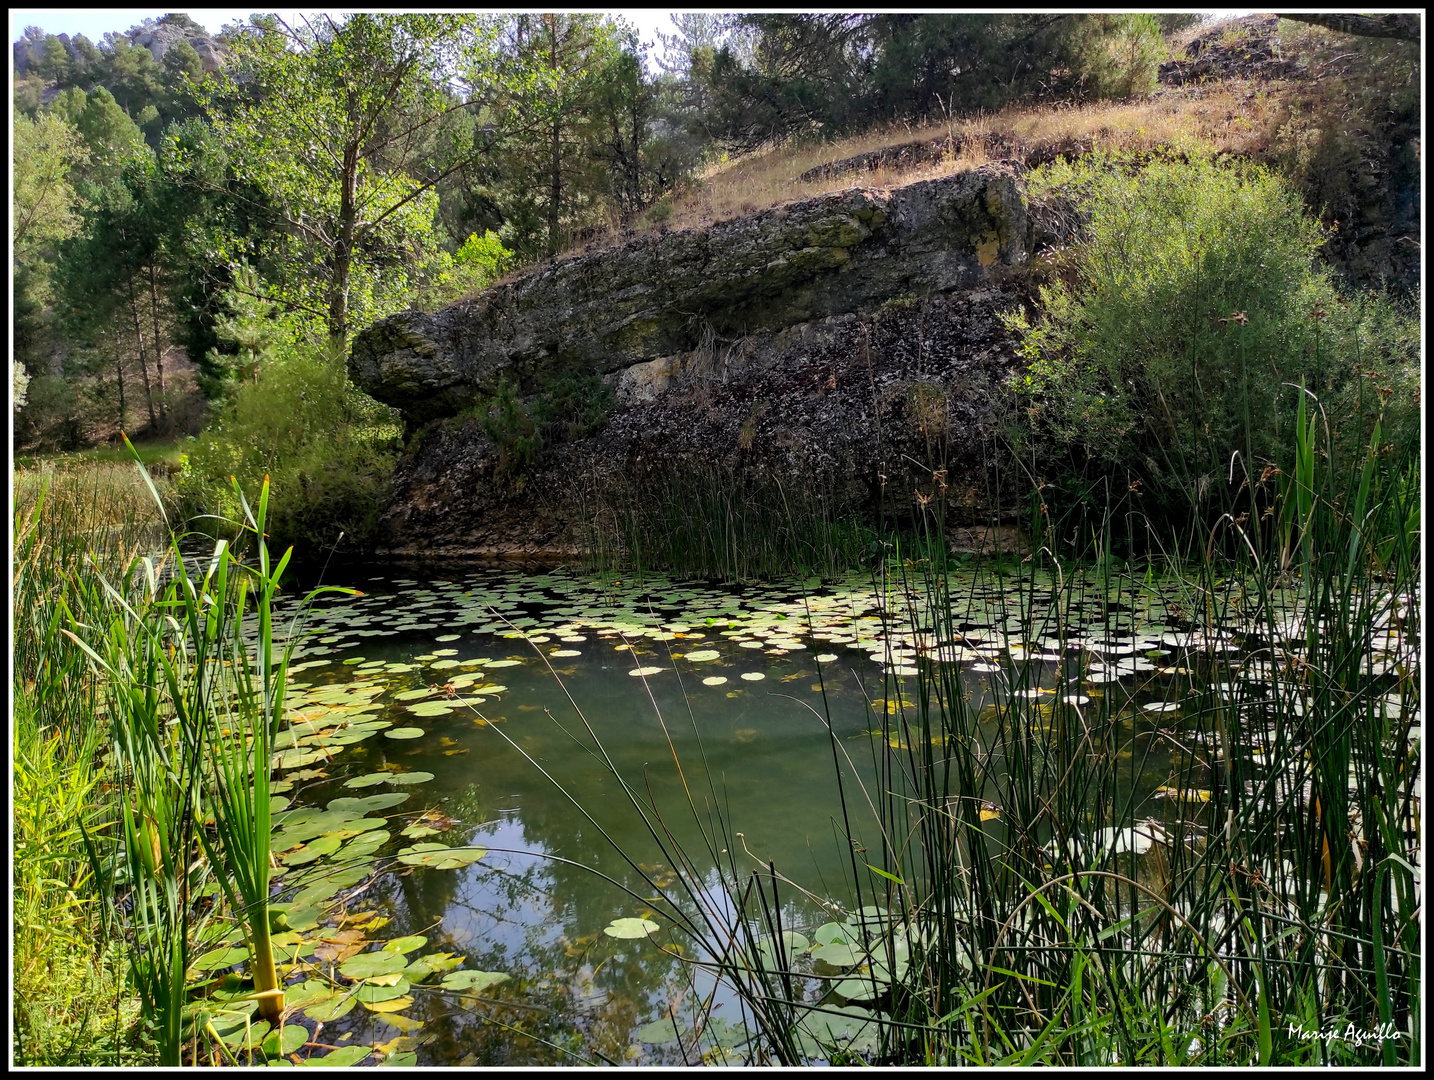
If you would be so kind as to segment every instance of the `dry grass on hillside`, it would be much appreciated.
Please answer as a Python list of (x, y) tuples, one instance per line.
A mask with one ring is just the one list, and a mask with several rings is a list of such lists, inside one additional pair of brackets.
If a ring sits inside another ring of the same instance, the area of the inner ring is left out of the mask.
[[(898, 127), (818, 146), (780, 147), (756, 152), (711, 168), (674, 201), (671, 215), (656, 228), (681, 229), (726, 220), (785, 203), (856, 185), (885, 188), (946, 175), (1004, 157), (1025, 158), (1045, 147), (1097, 146), (1113, 150), (1145, 150), (1161, 145), (1192, 145), (1214, 152), (1251, 153), (1263, 148), (1267, 103), (1239, 83), (1194, 93), (1168, 92), (1140, 101), (1069, 107), (1013, 108), (992, 115), (914, 127)], [(945, 137), (950, 145), (943, 159), (906, 168), (884, 167), (805, 181), (798, 177), (815, 166), (909, 142), (924, 142)]]
[[(1096, 148), (1136, 152), (1161, 146), (1265, 158), (1292, 138), (1291, 109), (1309, 85), (1235, 75), (1222, 78), (1201, 78), (1198, 85), (1165, 86), (1145, 99), (1074, 106), (1012, 107), (995, 114), (922, 125), (895, 125), (830, 143), (775, 146), (715, 164), (663, 204), (665, 216), (650, 212), (626, 233), (614, 229), (590, 238), (580, 250), (593, 251), (635, 235), (706, 226), (790, 202), (854, 186), (889, 188), (973, 168), (992, 160), (1015, 157), (1029, 163)], [(1255, 16), (1189, 29), (1171, 40), (1171, 56), (1181, 58), (1194, 38), (1205, 38), (1205, 56), (1218, 53), (1234, 64), (1260, 67), (1259, 55), (1296, 58), (1312, 78), (1351, 55), (1347, 36), (1283, 19), (1271, 27), (1269, 16)], [(944, 138), (949, 141), (945, 156), (903, 167), (886, 166), (803, 180), (800, 175), (815, 167), (883, 149)]]

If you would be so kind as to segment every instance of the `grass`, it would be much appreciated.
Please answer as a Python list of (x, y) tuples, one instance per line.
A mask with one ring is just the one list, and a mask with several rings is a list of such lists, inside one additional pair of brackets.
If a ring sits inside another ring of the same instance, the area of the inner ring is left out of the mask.
[(68, 463), (14, 474), (12, 753), (14, 832), (13, 922), (15, 1009), (12, 1046), (17, 1062), (86, 1065), (140, 1064), (147, 1056), (132, 1032), (140, 1004), (125, 984), (123, 943), (112, 934), (100, 901), (84, 830), (97, 837), (113, 822), (113, 804), (100, 756), (106, 747), (103, 690), (81, 650), (63, 634), (66, 612), (83, 611), (100, 600), (100, 574), (116, 575), (159, 537), (160, 513), (139, 494), (135, 470), (107, 463)]
[(708, 465), (666, 469), (639, 481), (619, 480), (594, 493), (582, 512), (580, 546), (596, 571), (641, 575), (642, 571), (665, 570), (680, 576), (714, 578), (739, 582), (787, 576), (833, 578), (869, 562), (876, 533), (839, 512), (834, 495), (783, 484), (779, 477)]
[[(885, 684), (884, 699), (902, 703), (876, 718), (871, 762), (858, 765), (841, 740), (830, 744), (842, 794), (836, 825), (853, 850), (848, 879), (835, 894), (808, 897), (835, 920), (818, 928), (791, 922), (798, 886), (773, 865), (745, 867), (718, 782), (699, 760), (679, 763), (688, 805), (663, 808), (612, 774), (679, 878), (656, 908), (690, 944), (685, 952), (737, 993), (749, 1025), (748, 1060), (795, 1066), (814, 1058), (899, 1064), (1409, 1065), (1422, 1061), (1418, 750), (1419, 537), (1417, 464), (1388, 461), (1378, 433), (1354, 470), (1335, 474), (1312, 414), (1301, 404), (1296, 419), (1296, 468), (1281, 483), (1265, 532), (1227, 515), (1217, 527), (1234, 533), (1245, 557), (1232, 566), (1211, 537), (1188, 552), (1119, 567), (1109, 556), (1111, 536), (1083, 562), (1053, 561), (1054, 583), (1016, 567), (1023, 596), (1004, 614), (1025, 640), (1073, 641), (1075, 604), (1093, 596), (1117, 611), (1138, 588), (1157, 586), (1179, 599), (1192, 645), (1240, 639), (1242, 658), (1218, 647), (1197, 667), (1152, 680), (1180, 712), (1178, 726), (1151, 731), (1111, 692), (1063, 701), (1034, 694), (1042, 666), (1027, 653), (1003, 659), (986, 707), (977, 709), (955, 663), (966, 612), (937, 560), (885, 561), (878, 587), (916, 599), (907, 629), (929, 640), (908, 702)], [(1162, 803), (1135, 798), (1144, 763), (1162, 742), (1174, 750)], [(805, 958), (809, 939), (845, 941), (857, 958), (834, 977)], [(702, 831), (705, 860), (680, 847), (667, 823), (672, 813), (691, 814)], [(1368, 1043), (1308, 1038), (1302, 1031), (1373, 1030), (1392, 1033)], [(718, 866), (726, 903), (714, 903), (703, 865)], [(1126, 506), (1112, 506), (1106, 522), (1132, 521)], [(689, 1030), (712, 1020), (697, 1001)], [(845, 1005), (871, 1001), (859, 1020)]]
[[(129, 474), (133, 472), (130, 464), (134, 459), (124, 443), (116, 445), (102, 445), (68, 453), (19, 455), (13, 460), (16, 468), (32, 471), (49, 467), (74, 468), (90, 465), (122, 465)], [(181, 437), (143, 440), (133, 444), (141, 462), (149, 467), (161, 466), (163, 472), (178, 471), (186, 439)]]

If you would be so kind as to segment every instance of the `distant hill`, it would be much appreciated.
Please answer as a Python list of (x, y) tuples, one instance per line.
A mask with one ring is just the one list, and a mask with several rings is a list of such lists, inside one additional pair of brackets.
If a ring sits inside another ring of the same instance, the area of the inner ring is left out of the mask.
[(60, 44), (73, 67), (84, 68), (93, 62), (95, 54), (118, 39), (126, 42), (129, 46), (147, 48), (156, 66), (161, 64), (166, 53), (183, 40), (198, 54), (204, 73), (216, 71), (224, 64), (225, 50), (218, 40), (185, 14), (167, 14), (157, 20), (147, 20), (122, 34), (107, 34), (105, 42), (98, 46), (81, 35), (72, 38), (66, 34), (37, 34), (32, 27), (13, 45), (13, 61), (16, 78), (32, 75), (53, 78), (56, 56), (52, 41)]

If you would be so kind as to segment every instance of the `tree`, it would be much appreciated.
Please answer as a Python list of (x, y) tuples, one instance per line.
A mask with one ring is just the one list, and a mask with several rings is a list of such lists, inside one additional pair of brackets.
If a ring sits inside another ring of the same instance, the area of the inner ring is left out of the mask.
[(85, 195), (114, 183), (128, 163), (136, 157), (151, 156), (139, 128), (105, 87), (97, 87), (85, 95), (80, 106), (77, 90), (64, 92), (56, 102), (72, 119), (88, 151), (88, 161), (77, 169), (80, 192)]
[(12, 149), (13, 185), (13, 250), (17, 263), (30, 261), (53, 244), (75, 234), (81, 224), (76, 212), (78, 198), (70, 181), (72, 170), (87, 163), (88, 153), (78, 131), (58, 116), (43, 114), (33, 121), (16, 112), (14, 116), (14, 141)]
[(364, 322), (403, 305), (413, 264), (431, 250), (437, 184), (463, 164), (473, 148), (428, 146), (424, 140), (450, 112), (478, 105), (471, 84), (488, 72), (491, 27), (474, 16), (358, 13), (338, 24), (326, 16), (292, 27), (276, 16), (257, 17), (253, 25), (227, 38), (233, 57), (229, 73), (207, 84), (199, 95), (237, 179), (261, 193), (273, 226), (266, 254), (282, 292), (274, 298), (323, 320), (332, 344), (342, 350), (355, 321)]
[[(555, 255), (565, 242), (564, 221), (582, 218), (600, 196), (604, 185), (603, 170), (595, 168), (582, 131), (596, 88), (596, 74), (617, 52), (616, 26), (596, 14), (550, 14), (512, 16), (504, 38), (505, 76), (509, 91), (504, 102), (503, 125), (510, 130), (535, 129), (539, 138), (509, 137), (504, 150), (508, 186), (506, 239), (521, 253)], [(535, 234), (541, 229), (544, 236), (540, 249)]]

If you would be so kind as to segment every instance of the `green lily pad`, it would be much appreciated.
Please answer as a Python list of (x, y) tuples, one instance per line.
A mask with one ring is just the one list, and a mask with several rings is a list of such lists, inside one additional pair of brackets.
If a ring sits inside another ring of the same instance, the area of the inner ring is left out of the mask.
[(421, 981), (432, 974), (450, 971), (463, 963), (464, 956), (447, 953), (430, 953), (419, 957), (410, 962), (405, 974), (413, 982)]
[(603, 929), (603, 933), (609, 936), (620, 939), (643, 939), (655, 933), (660, 929), (659, 924), (648, 919), (642, 918), (620, 918), (615, 920)]
[(193, 961), (191, 965), (195, 970), (205, 972), (227, 967), (243, 962), (248, 956), (248, 950), (242, 947), (230, 947), (226, 946), (206, 952)]
[(340, 993), (322, 979), (311, 979), (285, 988), (285, 1007), (297, 1009), (334, 999)]
[(382, 818), (363, 818), (356, 821), (348, 822), (336, 829), (325, 832), (324, 836), (340, 841), (348, 840), (374, 830), (381, 829), (387, 822)]
[(334, 1068), (354, 1066), (371, 1055), (372, 1051), (370, 1047), (358, 1045), (353, 1045), (340, 1048), (322, 1056), (309, 1057), (302, 1062), (304, 1066), (327, 1067)]
[(300, 1024), (287, 1024), (279, 1031), (270, 1031), (263, 1041), (262, 1049), (266, 1056), (272, 1058), (279, 1058), (295, 1052), (308, 1042), (308, 1031)]
[(502, 668), (516, 666), (522, 663), (522, 660), (510, 659), (490, 661), (484, 666), (490, 668)]
[(860, 940), (858, 933), (854, 927), (843, 923), (829, 922), (817, 928), (813, 933), (813, 937), (819, 945), (842, 944), (856, 945)]
[(391, 838), (391, 834), (386, 828), (365, 832), (342, 847), (334, 856), (334, 860), (368, 859)]
[(437, 869), (453, 869), (468, 865), (484, 857), (487, 853), (486, 849), (474, 847), (450, 847), (437, 843), (422, 843), (401, 849), (397, 856), (400, 862), (413, 866), (420, 866)]
[(306, 1016), (316, 1021), (326, 1023), (339, 1019), (351, 1011), (357, 1004), (353, 995), (345, 995), (332, 998), (306, 1007), (302, 1010)]
[(400, 701), (413, 701), (428, 697), (435, 693), (433, 689), (426, 687), (422, 687), (405, 691), (393, 695), (394, 699)]
[(372, 773), (352, 778), (346, 781), (344, 786), (351, 788), (363, 788), (377, 785), (388, 780), (392, 774), (384, 773)]
[(693, 652), (686, 653), (686, 659), (690, 661), (699, 662), (711, 661), (719, 658), (721, 653), (717, 650), (700, 650)]
[(424, 717), (440, 716), (451, 712), (455, 707), (454, 703), (446, 700), (428, 701), (408, 706), (406, 710), (415, 716)]
[(433, 773), (420, 771), (384, 774), (389, 783), (404, 785), (422, 783), (435, 779)]
[(414, 739), (420, 737), (426, 733), (424, 729), (411, 727), (405, 727), (390, 729), (384, 733), (386, 737), (393, 739), (401, 740)]
[(407, 966), (407, 959), (399, 952), (391, 952), (381, 951), (360, 953), (346, 960), (339, 968), (340, 974), (352, 979), (365, 979), (376, 976), (397, 974), (404, 971)]
[(411, 935), (392, 940), (384, 944), (383, 951), (393, 953), (406, 954), (417, 950), (427, 943), (428, 939), (422, 935)]
[(342, 797), (331, 800), (326, 807), (331, 810), (356, 812), (362, 814), (400, 804), (411, 798), (411, 793), (403, 792), (387, 792), (364, 797)]
[(389, 1067), (410, 1068), (417, 1064), (417, 1054), (413, 1051), (402, 1051), (390, 1055), (379, 1063), (379, 1067)]
[(657, 1045), (673, 1042), (689, 1033), (689, 1029), (684, 1020), (665, 1017), (643, 1025), (636, 1030), (635, 1036), (639, 1042)]
[(480, 993), (494, 986), (509, 980), (510, 976), (505, 973), (468, 970), (451, 971), (445, 976), (440, 985), (445, 989), (456, 991), (466, 991), (474, 993)]
[(856, 965), (864, 954), (864, 951), (848, 943), (832, 943), (818, 946), (811, 950), (811, 955), (814, 960), (819, 960), (835, 967), (850, 967)]
[(298, 866), (310, 863), (326, 855), (331, 854), (339, 848), (341, 841), (333, 836), (321, 836), (283, 857), (281, 861), (287, 866)]
[[(354, 995), (357, 1000), (366, 1005), (370, 1005), (393, 1000), (406, 996), (411, 986), (406, 977), (400, 977), (399, 981), (394, 986), (381, 986), (370, 983), (364, 983), (360, 985)], [(402, 960), (397, 954), (388, 954)]]

